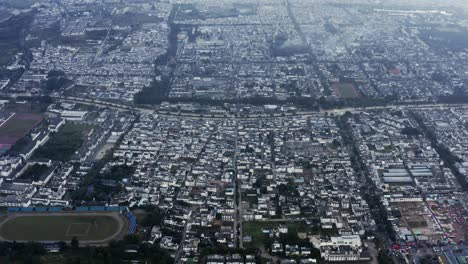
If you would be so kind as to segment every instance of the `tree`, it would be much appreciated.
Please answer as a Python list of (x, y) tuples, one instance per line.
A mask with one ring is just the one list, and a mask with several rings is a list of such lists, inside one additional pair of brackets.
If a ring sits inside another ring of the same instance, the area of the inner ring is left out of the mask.
[(382, 249), (380, 252), (379, 250), (378, 257), (378, 263), (381, 264), (392, 264), (393, 262), (393, 261)]
[(61, 77), (65, 76), (65, 73), (61, 70), (52, 70), (48, 72), (47, 77), (48, 78), (57, 77)]
[(40, 256), (46, 254), (46, 251), (42, 244), (33, 242), (24, 243), (10, 242), (0, 242), (0, 257), (1, 263), (41, 263), (37, 260), (39, 260)]
[(143, 219), (141, 220), (140, 225), (146, 227), (150, 227), (154, 225), (158, 226), (161, 225), (162, 221), (164, 217), (164, 212), (161, 211), (158, 207), (154, 206), (147, 206), (143, 208), (147, 213)]
[(412, 136), (417, 136), (421, 134), (421, 133), (417, 128), (411, 127), (406, 127), (402, 129), (401, 133), (405, 135)]
[(333, 147), (337, 148), (341, 146), (341, 144), (339, 140), (335, 139), (333, 139), (332, 143)]
[(71, 246), (73, 249), (77, 249), (79, 246), (79, 242), (77, 238), (75, 237), (73, 237), (71, 241)]
[(66, 242), (62, 241), (59, 241), (58, 244), (60, 251), (61, 252), (67, 249), (68, 246), (67, 246)]

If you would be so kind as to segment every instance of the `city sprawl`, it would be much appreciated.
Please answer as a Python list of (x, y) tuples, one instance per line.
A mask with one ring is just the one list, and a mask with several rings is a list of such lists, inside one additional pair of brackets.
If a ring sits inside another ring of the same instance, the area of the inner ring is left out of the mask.
[[(0, 263), (171, 263), (244, 264), (263, 263), (299, 264), (318, 263), (468, 263), (468, 5), (462, 0), (443, 1), (299, 0), (0, 0), (0, 105), (0, 244)], [(45, 251), (30, 253), (40, 262), (29, 262), (11, 253), (17, 245), (13, 242), (38, 242)]]

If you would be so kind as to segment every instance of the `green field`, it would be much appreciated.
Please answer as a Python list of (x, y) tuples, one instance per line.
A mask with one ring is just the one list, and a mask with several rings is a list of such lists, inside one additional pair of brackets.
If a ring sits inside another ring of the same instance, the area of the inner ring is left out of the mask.
[(288, 228), (289, 232), (298, 233), (315, 233), (318, 231), (312, 226), (308, 226), (305, 222), (301, 221), (287, 222), (273, 222), (251, 221), (243, 222), (242, 226), (243, 230), (243, 236), (252, 236), (252, 246), (257, 247), (262, 246), (265, 235), (262, 233), (262, 229), (273, 229), (277, 228), (281, 224), (286, 224)]
[(344, 98), (355, 98), (359, 97), (359, 93), (358, 93), (354, 84), (352, 83), (336, 83), (332, 85), (335, 92), (339, 97)]
[(251, 222), (243, 222), (242, 227), (243, 228), (242, 232), (243, 236), (251, 236), (252, 238), (252, 246), (256, 247), (260, 247), (263, 243), (265, 235), (262, 233), (262, 229), (268, 229), (275, 228), (279, 226), (279, 223), (275, 222), (259, 222), (253, 221)]
[(104, 240), (109, 238), (119, 232), (120, 226), (118, 221), (113, 216), (107, 215), (81, 215), (71, 214), (69, 215), (18, 215), (6, 220), (0, 228), (0, 235), (4, 240), (29, 241), (70, 241), (73, 237), (77, 237), (81, 241)]
[(68, 123), (57, 132), (58, 133), (54, 133), (50, 136), (50, 140), (44, 145), (39, 148), (34, 155), (34, 158), (45, 158), (53, 160), (63, 161), (64, 162), (69, 160), (72, 156), (82, 145), (85, 142), (86, 134), (88, 134), (92, 127), (87, 125)]

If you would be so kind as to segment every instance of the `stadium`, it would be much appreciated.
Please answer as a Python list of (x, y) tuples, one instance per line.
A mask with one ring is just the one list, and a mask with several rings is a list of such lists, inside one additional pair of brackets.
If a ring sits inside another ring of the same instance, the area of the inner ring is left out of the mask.
[(105, 245), (114, 240), (122, 239), (125, 235), (134, 233), (136, 229), (136, 218), (127, 207), (111, 206), (83, 206), (74, 208), (54, 207), (11, 207), (7, 209), (8, 213), (0, 218), (0, 240), (7, 241), (16, 241), (20, 242), (33, 241), (44, 243), (48, 243), (62, 241), (70, 241), (74, 236), (78, 239), (82, 245)]

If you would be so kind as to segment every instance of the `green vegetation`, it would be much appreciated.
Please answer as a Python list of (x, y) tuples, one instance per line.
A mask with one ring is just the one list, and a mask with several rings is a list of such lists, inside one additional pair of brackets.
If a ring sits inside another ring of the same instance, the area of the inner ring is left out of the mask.
[(290, 41), (288, 40), (288, 36), (284, 34), (282, 35), (277, 35), (270, 46), (270, 51), (272, 55), (273, 56), (277, 57), (278, 56), (292, 56), (298, 54), (304, 54), (308, 53), (308, 48), (306, 45), (300, 44), (294, 44)]
[[(144, 87), (142, 91), (135, 95), (135, 104), (159, 105), (163, 102), (174, 103), (197, 103), (203, 105), (220, 106), (222, 107), (226, 104), (247, 104), (261, 106), (269, 104), (284, 105), (293, 105), (305, 109), (315, 111), (319, 110), (321, 108), (325, 110), (330, 109), (343, 108), (383, 106), (387, 105), (391, 103), (397, 104), (398, 95), (388, 96), (381, 98), (374, 98), (361, 96), (359, 97), (349, 98), (331, 99), (324, 97), (317, 98), (309, 97), (290, 97), (286, 99), (280, 99), (273, 97), (253, 97), (247, 98), (225, 99), (197, 98), (184, 97), (180, 98), (171, 98), (167, 97), (170, 89), (170, 83), (168, 79), (167, 81), (155, 81), (149, 87)], [(293, 87), (288, 88), (293, 90)]]
[(34, 164), (34, 165), (28, 168), (20, 177), (20, 179), (27, 179), (35, 181), (39, 180), (42, 175), (48, 170), (48, 166), (44, 165)]
[[(108, 177), (106, 172), (101, 172), (105, 165), (114, 159), (112, 155), (113, 150), (112, 148), (103, 158), (97, 161), (88, 173), (85, 178), (81, 181), (78, 189), (71, 193), (72, 200), (79, 204), (83, 202), (91, 203), (102, 204), (102, 202), (110, 202), (112, 195), (114, 195), (121, 191), (122, 187), (123, 186), (119, 183), (104, 177)], [(109, 180), (115, 183), (111, 184), (106, 184)], [(129, 130), (133, 127), (132, 123)], [(138, 116), (135, 121), (138, 122)], [(127, 168), (130, 170), (131, 167)], [(123, 169), (124, 171), (128, 169)], [(115, 144), (119, 145), (120, 143)]]
[(46, 80), (42, 81), (41, 84), (42, 88), (47, 92), (51, 92), (56, 91), (66, 86), (67, 85), (74, 83), (73, 82), (66, 78), (64, 72), (60, 70), (50, 70), (48, 74)]
[(337, 124), (340, 129), (341, 136), (345, 145), (350, 148), (351, 157), (350, 157), (352, 166), (357, 175), (362, 175), (362, 180), (368, 184), (361, 186), (361, 193), (368, 204), (373, 218), (375, 220), (379, 234), (392, 240), (393, 242), (395, 239), (395, 234), (391, 222), (389, 221), (387, 211), (381, 200), (381, 196), (378, 192), (378, 188), (372, 180), (366, 165), (361, 157), (358, 146), (353, 137), (351, 124), (347, 121), (355, 117), (350, 112), (346, 112), (345, 114), (337, 118)]
[(422, 133), (416, 128), (412, 127), (406, 127), (402, 129), (401, 133), (408, 136), (418, 136)]
[(85, 133), (89, 128), (89, 126), (78, 124), (68, 123), (60, 129), (57, 133), (52, 134), (48, 142), (37, 150), (34, 155), (34, 158), (45, 158), (53, 160), (62, 161), (68, 161), (78, 148), (84, 143), (85, 139)]
[(468, 93), (466, 92), (455, 92), (454, 94), (450, 95), (440, 96), (437, 100), (441, 103), (453, 104), (466, 103), (468, 102)]
[[(45, 112), (47, 108), (52, 102), (51, 97), (47, 96), (41, 96), (29, 97), (17, 96), (16, 101), (10, 101), (6, 106), (5, 110), (8, 111), (18, 113), (32, 113), (41, 114)], [(20, 101), (23, 103), (15, 103)]]
[(40, 261), (40, 257), (46, 253), (46, 251), (42, 244), (38, 243), (31, 242), (27, 243), (5, 242), (0, 242), (0, 263), (44, 263)]
[(16, 114), (8, 120), (0, 129), (0, 138), (6, 137), (7, 138), (15, 138), (20, 139), (25, 135), (33, 128), (39, 124), (43, 120), (42, 116), (34, 114)]
[(102, 172), (101, 178), (106, 179), (117, 181), (120, 181), (126, 178), (130, 178), (133, 174), (135, 170), (135, 168), (124, 164), (125, 165), (117, 165), (112, 167), (107, 171), (103, 173)]
[(242, 226), (243, 230), (242, 232), (243, 236), (251, 236), (252, 238), (252, 246), (254, 247), (258, 247), (264, 244), (264, 240), (266, 235), (263, 234), (262, 229), (270, 229), (278, 227), (280, 223), (276, 222), (259, 222), (253, 221), (255, 222), (243, 222)]
[(101, 173), (101, 169), (107, 161), (109, 163), (109, 155), (100, 160), (91, 170), (86, 176), (86, 178), (80, 183), (80, 187), (71, 194), (72, 198), (75, 202), (80, 203), (83, 201), (88, 204), (90, 203), (101, 204), (104, 202), (110, 202), (111, 197), (121, 191), (122, 187), (121, 183), (108, 178), (113, 176), (107, 172)]
[(19, 155), (23, 149), (24, 150), (32, 141), (32, 140), (30, 136), (26, 136), (20, 139), (10, 148), (9, 153), (13, 155), (19, 156)]
[(303, 221), (265, 222), (267, 221), (250, 221), (248, 222), (243, 222), (242, 226), (243, 230), (243, 236), (252, 236), (252, 243), (247, 243), (246, 246), (254, 247), (254, 248), (262, 246), (262, 245), (267, 247), (272, 243), (271, 239), (268, 234), (264, 234), (262, 230), (266, 229), (271, 230), (277, 228), (281, 225), (286, 225), (288, 228), (288, 234), (284, 234), (280, 237), (280, 241), (291, 244), (303, 245), (305, 241), (307, 244), (307, 241), (300, 239), (297, 235), (298, 233), (321, 234), (320, 228), (308, 225)]
[(143, 88), (142, 91), (136, 94), (134, 99), (137, 104), (159, 104), (166, 99), (169, 92), (170, 86), (170, 80), (168, 79), (164, 79), (160, 81), (154, 80), (151, 82), (150, 86), (146, 87)]
[(468, 191), (468, 182), (466, 178), (459, 170), (456, 166), (456, 162), (461, 162), (461, 160), (457, 157), (444, 145), (439, 143), (436, 135), (434, 131), (427, 126), (419, 115), (413, 112), (409, 113), (417, 122), (421, 128), (424, 133), (431, 142), (432, 147), (436, 150), (440, 157), (444, 162), (445, 164), (451, 171), (457, 179), (461, 186), (464, 191)]
[(156, 225), (161, 225), (164, 217), (164, 212), (159, 209), (159, 207), (153, 205), (149, 205), (141, 208), (145, 210), (145, 213), (141, 221), (139, 224), (144, 227), (150, 227)]
[(201, 255), (204, 256), (215, 254), (227, 255), (238, 254), (244, 256), (248, 254), (254, 255), (259, 252), (257, 248), (230, 248), (226, 246), (217, 246), (215, 247), (207, 247), (202, 249), (201, 251)]
[[(294, 97), (283, 100), (271, 97), (257, 97), (234, 99), (226, 99), (194, 98), (173, 98), (163, 97), (163, 95), (158, 88), (153, 89), (148, 87), (139, 93), (135, 95), (135, 104), (146, 104), (155, 105), (159, 104), (163, 102), (176, 103), (186, 103), (191, 102), (200, 104), (204, 105), (223, 106), (227, 103), (228, 104), (248, 104), (262, 106), (268, 104), (273, 104), (284, 105), (291, 104), (311, 110), (317, 110), (319, 109), (317, 100), (315, 98), (299, 97)], [(326, 108), (334, 108), (329, 103)], [(344, 108), (347, 105), (343, 105)]]
[(110, 237), (119, 232), (119, 223), (114, 217), (106, 215), (98, 215), (88, 216), (77, 214), (71, 214), (69, 215), (46, 215), (24, 216), (19, 215), (15, 218), (9, 219), (0, 227), (0, 235), (7, 240), (16, 241), (40, 241), (49, 240), (54, 241), (69, 240), (76, 236), (81, 240), (102, 240)]
[(386, 253), (384, 250), (380, 250), (378, 254), (378, 259), (377, 259), (379, 264), (390, 264), (394, 263), (391, 257), (387, 254)]
[[(0, 50), (3, 52), (0, 52), (0, 66), (4, 66), (12, 62), (13, 56), (19, 52), (23, 52), (25, 57), (24, 58), (28, 64), (31, 58), (29, 52), (26, 47), (23, 46), (25, 35), (25, 31), (29, 26), (32, 21), (33, 17), (32, 13), (28, 12), (13, 16), (8, 19), (0, 24)], [(14, 1), (17, 2), (22, 2), (20, 1)]]
[[(129, 263), (133, 261), (139, 261), (139, 263), (158, 264), (172, 264), (174, 261), (167, 252), (156, 245), (151, 245), (141, 242), (140, 238), (134, 235), (129, 235), (120, 241), (113, 241), (106, 247), (77, 247), (79, 244), (79, 239), (75, 238), (70, 246), (63, 241), (58, 243), (60, 249), (60, 253), (47, 253), (43, 245), (39, 243), (32, 243), (0, 242), (0, 263), (26, 263), (49, 264), (73, 264), (77, 263), (84, 264)], [(130, 247), (138, 251), (135, 253), (128, 253), (124, 251)]]
[(118, 165), (110, 168), (110, 169), (98, 172), (96, 172), (90, 175), (94, 178), (87, 187), (85, 193), (80, 195), (84, 196), (84, 200), (91, 198), (94, 200), (103, 201), (107, 201), (111, 198), (111, 194), (114, 194), (120, 191), (123, 186), (121, 181), (126, 178), (131, 178), (136, 168), (125, 165)]

